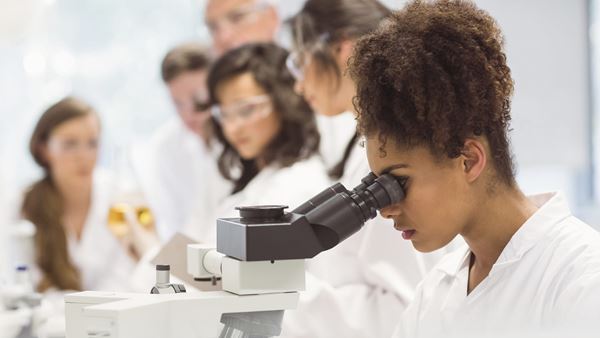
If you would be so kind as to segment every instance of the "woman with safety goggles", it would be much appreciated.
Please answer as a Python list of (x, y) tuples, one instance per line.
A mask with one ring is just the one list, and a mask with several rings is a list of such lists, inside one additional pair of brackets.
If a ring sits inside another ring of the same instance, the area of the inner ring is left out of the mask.
[(223, 200), (217, 210), (205, 210), (199, 205), (197, 219), (205, 219), (207, 224), (191, 224), (186, 232), (192, 236), (216, 240), (215, 217), (236, 216), (235, 206), (266, 204), (283, 204), (293, 207), (300, 204), (320, 191), (330, 182), (318, 157), (319, 136), (312, 111), (303, 98), (294, 92), (294, 79), (285, 66), (288, 53), (282, 48), (270, 43), (262, 43), (242, 46), (227, 53), (216, 61), (208, 76), (208, 86), (210, 95), (213, 128), (217, 139), (222, 145), (223, 149), (218, 159), (219, 172), (234, 185), (229, 196)]

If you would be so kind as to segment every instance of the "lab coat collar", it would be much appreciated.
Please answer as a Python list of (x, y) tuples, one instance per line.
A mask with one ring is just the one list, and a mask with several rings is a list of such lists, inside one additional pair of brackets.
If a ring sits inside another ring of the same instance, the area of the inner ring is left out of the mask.
[[(546, 237), (549, 233), (551, 228), (560, 222), (572, 215), (565, 197), (561, 192), (552, 192), (527, 197), (539, 208), (517, 231), (512, 237), (504, 249), (494, 265), (490, 274), (498, 269), (520, 260), (524, 254)], [(450, 276), (455, 277), (468, 261), (471, 253), (470, 248), (465, 244), (461, 248), (450, 254), (438, 265), (437, 269)]]

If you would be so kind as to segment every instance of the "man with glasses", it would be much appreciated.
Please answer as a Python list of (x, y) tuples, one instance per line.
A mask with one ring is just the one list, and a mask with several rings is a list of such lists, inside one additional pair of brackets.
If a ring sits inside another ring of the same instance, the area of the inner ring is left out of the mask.
[(213, 147), (212, 136), (206, 124), (210, 117), (210, 110), (207, 104), (206, 76), (213, 59), (208, 49), (198, 43), (185, 43), (174, 48), (164, 57), (161, 67), (162, 78), (168, 90), (178, 116), (174, 117), (157, 131), (150, 141), (147, 152), (138, 153), (135, 163), (151, 208), (155, 211), (160, 238), (166, 239), (192, 221), (194, 206), (207, 189), (213, 194), (215, 202), (219, 196), (225, 196), (229, 187), (221, 177), (216, 167), (216, 151)]
[(261, 0), (208, 0), (205, 13), (205, 21), (208, 28), (213, 39), (213, 47), (218, 56), (231, 49), (235, 48), (243, 44), (253, 42), (269, 42), (273, 40), (280, 24), (280, 21), (277, 10), (271, 1)]
[[(205, 12), (205, 21), (213, 40), (213, 47), (216, 54), (221, 55), (229, 50), (240, 46), (246, 43), (261, 42), (272, 42), (275, 38), (281, 23), (275, 0), (208, 0)], [(333, 167), (343, 156), (345, 145), (352, 136), (355, 124), (353, 115), (349, 113), (334, 117), (324, 117), (317, 114), (317, 124), (321, 137), (320, 151), (325, 165), (329, 168)]]

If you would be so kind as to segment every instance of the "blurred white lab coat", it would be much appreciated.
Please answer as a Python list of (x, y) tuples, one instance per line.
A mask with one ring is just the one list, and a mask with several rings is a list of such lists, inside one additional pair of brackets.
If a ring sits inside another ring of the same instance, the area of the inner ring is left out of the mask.
[(6, 251), (7, 245), (7, 227), (9, 222), (8, 203), (7, 191), (6, 187), (4, 183), (4, 178), (0, 176), (0, 285), (7, 276), (8, 256), (8, 252)]
[(319, 156), (315, 155), (305, 160), (297, 162), (288, 167), (282, 168), (276, 165), (270, 165), (260, 171), (247, 185), (243, 190), (227, 197), (219, 202), (218, 206), (212, 210), (206, 207), (209, 203), (199, 203), (203, 208), (197, 208), (196, 221), (187, 225), (184, 233), (200, 242), (209, 243), (216, 243), (216, 219), (224, 217), (237, 217), (240, 213), (234, 207), (241, 206), (264, 205), (285, 205), (289, 206), (288, 212), (303, 203), (329, 186), (330, 182)]
[[(76, 239), (73, 234), (67, 234), (69, 257), (80, 272), (82, 280), (82, 288), (86, 290), (109, 291), (127, 291), (131, 289), (129, 282), (130, 273), (135, 265), (133, 261), (127, 254), (120, 244), (107, 227), (107, 218), (111, 200), (111, 187), (113, 186), (111, 176), (105, 171), (98, 169), (94, 173), (91, 205), (82, 232), (80, 240)], [(37, 267), (33, 265), (32, 270), (36, 285), (41, 277), (41, 273)], [(35, 248), (32, 244), (29, 248)]]
[(155, 133), (148, 144), (137, 147), (132, 154), (133, 164), (144, 194), (155, 216), (160, 237), (164, 240), (169, 239), (175, 232), (182, 231), (184, 225), (193, 221), (198, 201), (203, 199), (202, 195), (208, 193), (213, 197), (204, 201), (209, 209), (215, 208), (220, 200), (226, 196), (231, 187), (230, 183), (223, 179), (218, 171), (217, 162), (221, 147), (216, 141), (209, 147), (195, 134), (187, 129), (179, 117), (173, 117)]
[[(240, 213), (234, 208), (238, 206), (263, 205), (288, 205), (292, 209), (304, 202), (328, 187), (330, 182), (326, 174), (325, 169), (319, 156), (315, 155), (308, 159), (297, 162), (288, 167), (282, 168), (276, 165), (269, 166), (260, 171), (257, 176), (252, 179), (243, 190), (217, 201), (210, 191), (206, 191), (198, 196), (191, 221), (183, 227), (182, 232), (197, 242), (216, 245), (216, 219), (224, 217), (237, 217)], [(154, 280), (154, 267), (150, 262), (159, 253), (160, 248), (156, 247), (144, 254), (133, 273), (132, 283), (136, 291), (146, 290)], [(175, 277), (173, 281), (180, 282)], [(191, 288), (195, 285), (186, 285)]]
[(356, 124), (354, 112), (349, 111), (333, 116), (328, 116), (317, 114), (315, 118), (318, 130), (320, 134), (320, 141), (319, 150), (325, 167), (329, 169), (335, 166), (341, 159), (349, 141), (356, 131)]
[[(345, 338), (390, 337), (397, 323), (398, 316), (408, 305), (413, 298), (417, 285), (429, 269), (435, 265), (445, 251), (443, 250), (429, 254), (421, 254), (414, 249), (411, 242), (403, 240), (398, 232), (394, 230), (392, 222), (379, 216), (366, 224), (363, 229), (332, 249), (322, 253), (307, 262), (307, 291), (300, 293), (300, 301), (297, 310), (287, 311), (284, 317), (282, 337), (307, 338), (343, 337)], [(350, 155), (341, 182), (348, 189), (354, 188), (370, 171), (366, 157), (365, 149), (356, 144)]]
[(597, 336), (600, 331), (600, 234), (573, 216), (570, 211), (563, 195), (559, 193), (549, 193), (531, 197), (532, 201), (540, 208), (513, 236), (503, 251), (487, 277), (467, 296), (467, 290), (469, 270), (470, 250), (466, 245), (445, 257), (424, 280), (418, 289), (416, 298), (404, 315), (394, 337), (510, 337), (539, 336), (542, 331), (545, 337), (578, 337)]
[(73, 235), (68, 234), (69, 255), (81, 273), (83, 289), (93, 291), (127, 291), (131, 289), (129, 282), (130, 273), (135, 264), (108, 228), (108, 211), (111, 203), (112, 191), (111, 177), (107, 172), (97, 169), (94, 175), (91, 206), (79, 241)]

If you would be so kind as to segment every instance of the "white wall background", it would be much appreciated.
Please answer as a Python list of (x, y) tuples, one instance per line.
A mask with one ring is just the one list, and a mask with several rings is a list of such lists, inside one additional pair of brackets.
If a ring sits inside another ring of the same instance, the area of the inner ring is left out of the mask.
[(520, 181), (526, 190), (534, 191), (551, 188), (560, 188), (567, 192), (572, 202), (584, 203), (593, 182), (584, 180), (590, 173), (591, 159), (590, 110), (589, 57), (587, 0), (540, 0), (530, 1), (506, 0), (502, 1), (478, 0), (478, 4), (496, 18), (505, 33), (508, 58), (516, 83), (513, 105), (513, 147), (520, 170)]

